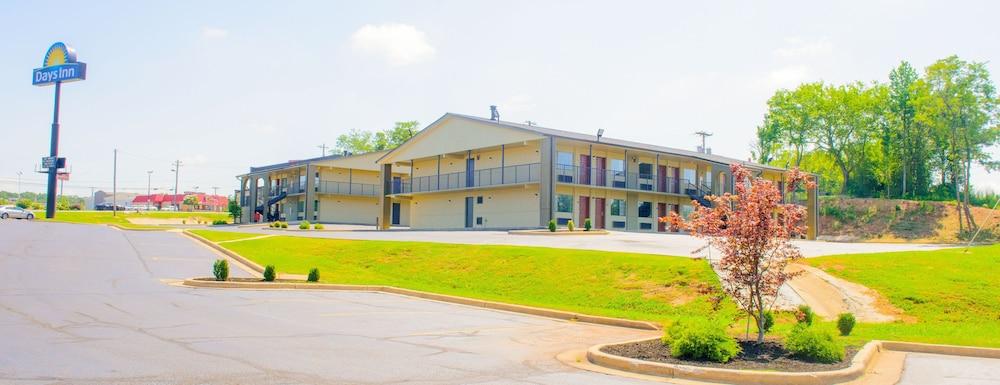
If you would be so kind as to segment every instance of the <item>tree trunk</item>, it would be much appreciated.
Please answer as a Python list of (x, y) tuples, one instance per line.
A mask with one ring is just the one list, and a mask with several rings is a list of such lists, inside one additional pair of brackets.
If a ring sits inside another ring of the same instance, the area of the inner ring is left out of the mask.
[[(952, 184), (956, 201), (956, 210), (958, 214), (959, 228), (959, 236), (963, 236), (961, 235), (964, 234), (964, 226), (962, 205), (962, 201), (960, 197), (959, 190), (959, 186), (957, 173), (953, 171), (952, 174)], [(952, 164), (952, 168), (954, 168), (954, 164)]]

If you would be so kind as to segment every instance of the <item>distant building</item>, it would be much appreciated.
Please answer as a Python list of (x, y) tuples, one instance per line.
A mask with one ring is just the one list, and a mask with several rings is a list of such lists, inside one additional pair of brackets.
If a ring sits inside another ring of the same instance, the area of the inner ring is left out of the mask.
[(85, 205), (90, 209), (94, 209), (98, 205), (106, 203), (112, 203), (112, 200), (115, 200), (117, 204), (126, 206), (139, 194), (131, 193), (119, 192), (115, 194), (101, 190), (99, 190), (94, 193), (92, 200), (84, 200), (89, 204)]
[[(131, 206), (139, 208), (149, 206), (161, 210), (165, 208), (174, 206), (175, 204), (179, 206), (181, 211), (226, 211), (228, 204), (228, 198), (220, 195), (214, 195), (197, 192), (186, 192), (183, 194), (166, 194), (136, 195), (131, 201)], [(195, 205), (188, 205), (184, 203), (185, 197), (194, 196), (198, 203)]]

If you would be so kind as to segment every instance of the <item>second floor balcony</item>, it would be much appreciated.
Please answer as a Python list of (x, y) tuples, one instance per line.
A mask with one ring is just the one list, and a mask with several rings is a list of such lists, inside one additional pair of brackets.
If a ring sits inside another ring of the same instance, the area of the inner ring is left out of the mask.
[(717, 192), (711, 187), (703, 184), (697, 186), (692, 180), (651, 173), (636, 173), (607, 169), (582, 167), (573, 165), (556, 164), (555, 169), (556, 182), (588, 186), (666, 193), (692, 196), (697, 195), (706, 195)]
[(458, 172), (409, 178), (402, 178), (392, 181), (392, 194), (403, 194), (461, 189), (531, 183), (538, 183), (541, 178), (541, 163), (534, 163), (476, 170), (470, 172)]

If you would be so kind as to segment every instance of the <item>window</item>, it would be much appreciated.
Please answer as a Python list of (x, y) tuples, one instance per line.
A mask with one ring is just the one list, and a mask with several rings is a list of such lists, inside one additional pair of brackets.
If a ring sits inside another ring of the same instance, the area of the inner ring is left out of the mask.
[(476, 225), (483, 225), (483, 217), (477, 217), (476, 220)]
[(613, 221), (612, 223), (612, 227), (618, 229), (624, 229), (626, 225), (625, 221)]
[(571, 218), (557, 218), (557, 225), (564, 226), (567, 224), (570, 219)]
[(651, 230), (652, 228), (652, 224), (650, 223), (640, 223), (640, 230)]
[(573, 195), (559, 194), (557, 197), (557, 212), (566, 213), (573, 213)]
[(297, 193), (300, 192), (304, 191), (306, 183), (306, 178), (308, 177), (304, 174), (300, 174), (299, 177), (299, 185), (294, 187), (292, 190)]
[(682, 179), (685, 179), (687, 183), (692, 183), (692, 184), (696, 183), (696, 170), (686, 168), (682, 170)]
[(477, 196), (476, 201), (477, 204), (483, 204), (483, 196)]
[(610, 167), (613, 178), (612, 183), (612, 187), (619, 188), (625, 188), (626, 184), (624, 180), (625, 172), (625, 165), (624, 160), (620, 159), (611, 159)]
[(652, 164), (646, 163), (640, 163), (639, 166), (639, 170), (640, 178), (644, 178), (649, 179), (653, 177), (653, 171)]
[(638, 216), (642, 218), (648, 218), (652, 217), (652, 202), (639, 202), (638, 209)]
[(557, 152), (557, 164), (562, 165), (572, 166), (573, 164), (573, 157), (572, 153), (566, 152)]
[(316, 172), (314, 178), (314, 191), (317, 192), (319, 191), (320, 181), (320, 173), (318, 172)]
[(685, 219), (685, 220), (689, 218), (690, 214), (693, 213), (693, 206), (689, 205), (681, 205), (680, 208), (680, 216)]
[(616, 216), (625, 216), (626, 212), (625, 201), (618, 199), (613, 199), (611, 202), (611, 215)]

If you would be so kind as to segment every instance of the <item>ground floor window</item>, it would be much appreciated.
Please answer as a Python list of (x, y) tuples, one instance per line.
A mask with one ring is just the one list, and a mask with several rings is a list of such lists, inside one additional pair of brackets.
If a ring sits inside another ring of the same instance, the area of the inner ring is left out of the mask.
[(639, 202), (638, 209), (638, 216), (642, 218), (648, 218), (652, 217), (652, 202)]
[(613, 199), (611, 202), (611, 215), (616, 216), (625, 216), (626, 212), (625, 201), (620, 199)]
[(685, 220), (689, 218), (689, 217), (693, 212), (693, 206), (689, 205), (681, 205), (680, 208), (680, 216)]
[(573, 213), (573, 199), (572, 195), (560, 194), (557, 197), (557, 204), (556, 211), (562, 213)]

